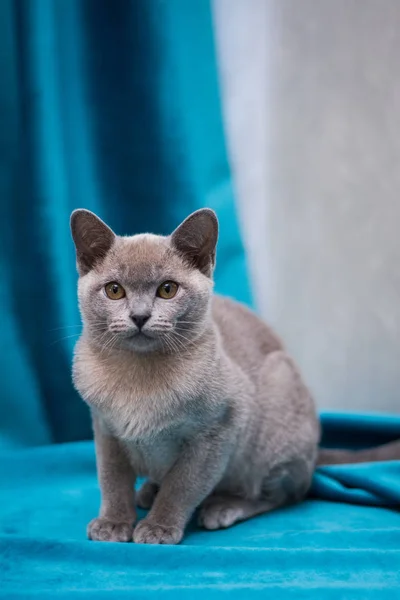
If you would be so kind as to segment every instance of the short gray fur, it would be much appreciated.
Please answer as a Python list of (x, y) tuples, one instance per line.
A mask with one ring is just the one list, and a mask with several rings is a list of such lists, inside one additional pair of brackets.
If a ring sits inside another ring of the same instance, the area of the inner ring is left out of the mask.
[[(185, 526), (199, 506), (199, 524), (208, 529), (227, 527), (247, 518), (302, 499), (308, 491), (317, 459), (320, 428), (313, 401), (294, 364), (273, 332), (247, 308), (229, 299), (214, 295), (212, 277), (218, 233), (218, 222), (212, 210), (204, 209), (192, 214), (168, 237), (143, 234), (130, 237), (118, 237), (96, 216), (85, 210), (74, 211), (71, 218), (71, 227), (77, 253), (79, 304), (83, 322), (83, 332), (75, 351), (73, 377), (76, 388), (91, 408), (93, 418), (98, 472), (102, 496), (100, 515), (88, 524), (89, 539), (107, 541), (131, 541), (146, 543), (176, 544), (182, 540)], [(169, 301), (156, 296), (157, 287), (168, 279), (180, 284), (177, 295)], [(119, 300), (109, 300), (104, 291), (106, 284), (114, 280), (124, 287), (127, 296)], [(148, 515), (135, 526), (135, 504), (151, 509)], [(137, 313), (151, 315), (140, 332), (131, 317)], [(148, 479), (135, 499), (133, 486), (137, 475)]]

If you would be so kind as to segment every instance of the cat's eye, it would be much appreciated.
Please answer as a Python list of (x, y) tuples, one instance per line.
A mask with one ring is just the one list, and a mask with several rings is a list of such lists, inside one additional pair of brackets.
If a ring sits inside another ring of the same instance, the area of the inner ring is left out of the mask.
[(157, 296), (166, 300), (171, 299), (175, 296), (178, 290), (178, 284), (172, 281), (165, 281), (158, 287), (157, 292)]
[(112, 299), (113, 300), (119, 300), (126, 296), (124, 288), (121, 285), (116, 282), (111, 282), (105, 285), (105, 292), (108, 298)]

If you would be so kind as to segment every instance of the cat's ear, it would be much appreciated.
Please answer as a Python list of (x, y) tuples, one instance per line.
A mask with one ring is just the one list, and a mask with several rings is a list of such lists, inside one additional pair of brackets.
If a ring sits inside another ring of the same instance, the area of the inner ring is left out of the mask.
[(97, 262), (103, 259), (106, 255), (114, 242), (116, 236), (110, 228), (100, 219), (93, 213), (84, 209), (77, 209), (72, 213), (70, 221), (71, 231), (76, 250), (78, 272), (82, 276), (89, 272)]
[(173, 245), (185, 258), (193, 267), (197, 268), (206, 276), (211, 277), (215, 264), (216, 246), (218, 238), (218, 221), (215, 213), (210, 209), (205, 208), (195, 212), (185, 219), (181, 225), (172, 233), (171, 240)]

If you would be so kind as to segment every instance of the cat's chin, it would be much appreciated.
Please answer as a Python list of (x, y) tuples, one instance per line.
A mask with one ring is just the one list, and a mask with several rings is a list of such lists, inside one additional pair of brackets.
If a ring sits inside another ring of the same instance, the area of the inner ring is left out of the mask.
[(125, 343), (129, 349), (135, 352), (142, 353), (148, 353), (153, 351), (159, 348), (159, 343), (157, 339), (150, 337), (143, 333), (139, 333), (126, 339)]

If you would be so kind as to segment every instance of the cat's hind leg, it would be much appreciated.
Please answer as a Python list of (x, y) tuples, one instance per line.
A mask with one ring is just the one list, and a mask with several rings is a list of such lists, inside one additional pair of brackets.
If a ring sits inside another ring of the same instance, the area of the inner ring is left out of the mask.
[(287, 464), (280, 465), (271, 470), (263, 482), (260, 497), (254, 499), (225, 494), (212, 494), (201, 504), (198, 521), (199, 525), (210, 530), (230, 527), (237, 522), (246, 520), (250, 518), (302, 500), (308, 491), (312, 475), (312, 469), (307, 461), (296, 459)]
[(268, 355), (260, 369), (258, 384), (258, 402), (259, 412), (254, 415), (254, 425), (244, 456), (240, 459), (242, 463), (235, 473), (240, 477), (241, 472), (254, 473), (254, 483), (263, 473), (258, 491), (255, 496), (251, 485), (243, 487), (243, 493), (239, 495), (230, 494), (229, 481), (223, 494), (212, 494), (202, 504), (199, 515), (199, 523), (207, 529), (227, 528), (237, 522), (302, 500), (309, 489), (314, 469), (319, 437), (319, 426), (311, 397), (291, 359), (281, 350)]
[(237, 522), (245, 520), (249, 518), (273, 509), (275, 506), (269, 500), (250, 500), (233, 496), (210, 496), (200, 509), (198, 521), (199, 525), (209, 530), (213, 530), (230, 527)]
[(146, 480), (142, 485), (137, 493), (136, 498), (136, 503), (139, 508), (150, 509), (152, 506), (156, 496), (159, 490), (159, 485), (149, 480)]

